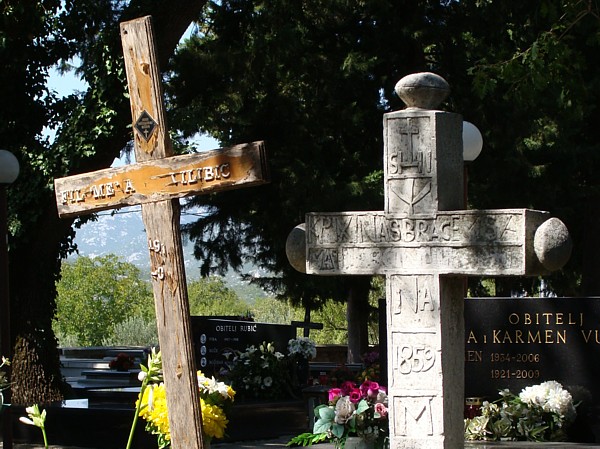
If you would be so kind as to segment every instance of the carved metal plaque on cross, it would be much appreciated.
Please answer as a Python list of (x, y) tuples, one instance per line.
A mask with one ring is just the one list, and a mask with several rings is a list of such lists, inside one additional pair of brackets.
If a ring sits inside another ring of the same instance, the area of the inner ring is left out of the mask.
[(134, 133), (134, 144), (137, 163), (129, 166), (102, 170), (55, 180), (55, 191), (58, 210), (61, 217), (131, 205), (140, 204), (149, 244), (152, 280), (167, 399), (172, 446), (177, 448), (200, 449), (204, 447), (199, 396), (189, 314), (189, 308), (179, 222), (179, 198), (188, 196), (262, 184), (268, 182), (263, 142), (257, 142), (190, 155), (174, 156), (166, 125), (160, 74), (157, 62), (151, 18), (148, 16), (121, 24), (121, 35), (126, 67)]
[(395, 88), (408, 109), (384, 114), (384, 159), (385, 211), (369, 212), (312, 213), (306, 214), (306, 223), (294, 229), (288, 238), (288, 258), (297, 270), (319, 275), (386, 274), (390, 445), (392, 449), (463, 448), (464, 376), (464, 329), (463, 306), (465, 287), (463, 276), (538, 275), (561, 267), (569, 258), (571, 247), (568, 231), (561, 221), (544, 212), (523, 209), (507, 210), (464, 210), (462, 118), (457, 114), (434, 110), (450, 91), (444, 79), (429, 72), (404, 77)]

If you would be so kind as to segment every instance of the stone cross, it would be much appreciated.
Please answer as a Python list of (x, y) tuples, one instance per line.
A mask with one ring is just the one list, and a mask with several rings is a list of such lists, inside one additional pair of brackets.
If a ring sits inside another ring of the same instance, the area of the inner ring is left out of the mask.
[(464, 329), (463, 304), (465, 293), (464, 276), (536, 275), (561, 267), (569, 258), (571, 247), (568, 231), (562, 222), (544, 212), (523, 209), (505, 210), (464, 210), (462, 118), (456, 114), (435, 110), (449, 92), (447, 82), (432, 72), (408, 75), (397, 84), (396, 91), (407, 105), (407, 109), (384, 114), (384, 149), (385, 211), (376, 212), (308, 213), (304, 224), (294, 229), (288, 238), (288, 257), (295, 268), (306, 273), (323, 275), (382, 274), (386, 276), (390, 445), (391, 449), (455, 449), (463, 446), (464, 374)]
[(128, 166), (97, 171), (55, 180), (56, 199), (59, 215), (63, 217), (141, 203), (143, 218), (148, 238), (158, 331), (166, 390), (172, 446), (176, 448), (199, 449), (204, 447), (199, 396), (189, 313), (189, 307), (179, 224), (179, 197), (212, 192), (265, 183), (267, 179), (263, 143), (258, 142), (195, 154), (174, 156), (165, 121), (165, 112), (162, 99), (161, 78), (157, 62), (151, 18), (148, 16), (121, 24), (121, 35), (126, 67), (133, 123), (136, 164)]

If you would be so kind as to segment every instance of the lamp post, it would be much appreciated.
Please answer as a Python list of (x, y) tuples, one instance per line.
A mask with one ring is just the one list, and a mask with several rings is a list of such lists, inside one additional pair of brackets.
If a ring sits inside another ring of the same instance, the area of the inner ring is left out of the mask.
[[(17, 179), (19, 172), (19, 163), (15, 156), (11, 153), (5, 150), (0, 150), (0, 351), (1, 355), (8, 357), (12, 355), (10, 324), (9, 280), (8, 259), (8, 246), (7, 187)], [(3, 445), (4, 449), (12, 449), (12, 420), (8, 411), (2, 422), (3, 429)], [(7, 402), (10, 402), (10, 389), (7, 389), (4, 395)]]

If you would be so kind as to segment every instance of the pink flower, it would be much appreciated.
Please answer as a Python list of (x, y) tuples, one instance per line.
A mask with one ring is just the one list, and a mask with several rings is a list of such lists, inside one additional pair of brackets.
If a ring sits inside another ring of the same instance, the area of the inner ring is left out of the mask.
[(350, 392), (349, 396), (352, 403), (358, 403), (362, 398), (362, 394), (359, 388), (353, 388)]
[(342, 395), (342, 390), (339, 388), (331, 388), (328, 393), (329, 394), (328, 398), (329, 402), (333, 402)]
[(373, 382), (367, 379), (360, 385), (360, 390), (364, 397), (365, 396), (366, 397), (370, 388), (373, 388), (370, 386), (374, 383)]
[(386, 406), (384, 404), (380, 403), (376, 403), (374, 406), (374, 410), (376, 414), (377, 414), (382, 418), (386, 418), (388, 414), (388, 410)]
[(370, 397), (377, 397), (378, 393), (379, 393), (380, 387), (378, 383), (376, 382), (371, 382), (369, 387), (367, 391), (367, 395)]
[(364, 398), (376, 398), (382, 388), (377, 382), (366, 379), (360, 386), (360, 390)]

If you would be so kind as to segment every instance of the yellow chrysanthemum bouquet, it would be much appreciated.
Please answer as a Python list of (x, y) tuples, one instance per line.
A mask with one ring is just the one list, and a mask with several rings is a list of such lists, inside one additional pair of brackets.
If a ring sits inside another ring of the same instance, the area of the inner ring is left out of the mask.
[[(157, 435), (159, 449), (170, 447), (170, 433), (166, 395), (166, 391), (161, 375), (156, 375), (157, 366), (160, 365), (160, 352), (152, 354), (149, 358), (148, 368), (142, 366), (140, 377), (142, 384), (141, 396), (136, 403), (136, 409), (138, 413), (146, 422), (146, 430)], [(226, 413), (234, 401), (235, 391), (227, 384), (217, 381), (214, 377), (208, 378), (199, 371), (197, 373), (201, 407), (203, 430), (205, 441), (209, 441), (213, 438), (223, 438), (228, 422)]]

